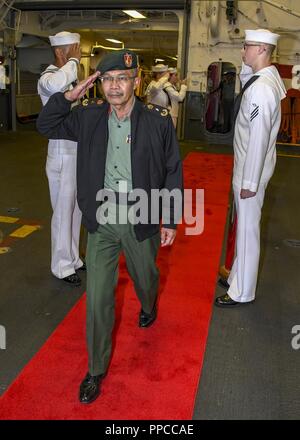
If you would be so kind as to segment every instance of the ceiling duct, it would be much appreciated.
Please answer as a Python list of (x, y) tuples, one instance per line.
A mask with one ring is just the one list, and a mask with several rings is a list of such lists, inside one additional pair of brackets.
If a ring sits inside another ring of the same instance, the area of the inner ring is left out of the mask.
[(117, 9), (135, 9), (139, 10), (141, 9), (145, 10), (149, 9), (166, 10), (184, 10), (189, 0), (143, 0), (143, 2), (135, 0), (112, 0), (108, 1), (102, 0), (100, 3), (99, 0), (91, 0), (87, 1), (81, 0), (60, 0), (53, 1), (47, 0), (16, 0), (15, 7), (23, 11), (60, 10), (71, 10), (108, 9), (112, 10)]

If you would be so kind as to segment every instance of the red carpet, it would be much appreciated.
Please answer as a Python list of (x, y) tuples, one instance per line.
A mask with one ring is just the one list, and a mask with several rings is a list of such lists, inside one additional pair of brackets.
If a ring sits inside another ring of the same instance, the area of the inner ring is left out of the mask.
[(97, 401), (89, 406), (78, 404), (78, 387), (86, 372), (87, 363), (85, 341), (85, 297), (79, 301), (33, 359), (28, 364), (0, 400), (0, 419), (167, 419), (171, 420), (192, 418), (195, 397), (202, 365), (218, 269), (227, 210), (231, 176), (232, 160), (231, 156), (194, 153), (190, 153), (185, 161), (185, 188), (205, 188), (205, 232), (199, 236), (184, 236), (184, 226), (180, 227), (176, 242), (172, 249), (161, 249), (159, 259), (161, 274), (161, 292), (158, 318), (153, 327), (142, 329), (137, 328), (139, 305), (122, 261), (119, 286), (117, 292), (117, 313), (114, 349), (110, 369), (102, 387), (102, 394)]

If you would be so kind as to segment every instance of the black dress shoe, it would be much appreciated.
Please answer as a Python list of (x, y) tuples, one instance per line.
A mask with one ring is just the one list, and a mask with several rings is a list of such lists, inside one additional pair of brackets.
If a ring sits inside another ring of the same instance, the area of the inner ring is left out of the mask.
[(223, 278), (219, 278), (218, 283), (219, 286), (227, 290), (228, 290), (230, 286), (228, 282)]
[(245, 302), (238, 302), (234, 300), (226, 293), (227, 294), (217, 297), (215, 301), (215, 305), (219, 307), (234, 307), (242, 305), (246, 305), (252, 303), (253, 303), (253, 301)]
[(144, 309), (141, 309), (139, 317), (139, 327), (148, 327), (156, 320), (157, 314), (157, 308), (155, 304), (151, 313), (147, 313), (142, 310)]
[(101, 392), (100, 386), (103, 378), (103, 375), (91, 376), (88, 372), (86, 375), (80, 386), (79, 395), (79, 399), (80, 403), (88, 404), (91, 403), (97, 399)]
[(84, 262), (83, 265), (77, 269), (76, 270), (86, 271), (86, 265)]
[(74, 286), (80, 286), (81, 284), (81, 280), (79, 276), (75, 273), (63, 278), (62, 279), (62, 280)]

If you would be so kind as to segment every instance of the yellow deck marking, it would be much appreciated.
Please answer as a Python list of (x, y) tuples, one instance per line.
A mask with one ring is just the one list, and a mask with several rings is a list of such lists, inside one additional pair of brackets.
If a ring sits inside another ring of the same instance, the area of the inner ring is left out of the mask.
[(10, 217), (4, 216), (0, 216), (0, 223), (15, 223), (20, 220), (19, 219), (19, 218)]
[(10, 238), (11, 237), (23, 238), (29, 235), (33, 232), (41, 228), (38, 226), (27, 225), (23, 225), (23, 226), (19, 228), (10, 234)]
[(0, 254), (4, 254), (10, 251), (10, 248), (8, 247), (0, 247)]
[(296, 147), (300, 147), (300, 144), (288, 143), (280, 142), (275, 143), (278, 145), (282, 145)]
[(277, 153), (277, 156), (282, 157), (287, 157), (300, 158), (300, 155), (295, 155), (285, 154)]

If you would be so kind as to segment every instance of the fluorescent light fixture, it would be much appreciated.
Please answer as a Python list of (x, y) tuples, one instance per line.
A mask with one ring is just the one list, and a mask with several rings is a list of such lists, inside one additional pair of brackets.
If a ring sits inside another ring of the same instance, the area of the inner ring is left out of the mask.
[(133, 18), (143, 19), (147, 18), (147, 17), (138, 12), (139, 11), (133, 10), (124, 10), (122, 11)]
[(166, 60), (160, 58), (156, 58), (155, 61), (156, 62), (162, 62)]
[(111, 38), (106, 38), (106, 42), (107, 41), (118, 44), (123, 44), (123, 42), (119, 40)]
[[(119, 51), (120, 49), (119, 47), (115, 48), (117, 47), (110, 47), (106, 46), (96, 43), (96, 45), (93, 45), (91, 53), (93, 53), (95, 49), (100, 48), (107, 50), (115, 51)], [(122, 43), (122, 49), (124, 49), (124, 43)]]

